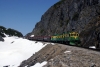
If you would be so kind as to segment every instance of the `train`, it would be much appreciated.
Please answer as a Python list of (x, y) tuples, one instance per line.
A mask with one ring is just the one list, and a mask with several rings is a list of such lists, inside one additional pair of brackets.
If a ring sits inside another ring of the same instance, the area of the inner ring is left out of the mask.
[(81, 44), (79, 43), (81, 43), (79, 35), (79, 33), (78, 33), (74, 31), (75, 32), (70, 32), (59, 34), (54, 35), (50, 36), (38, 36), (30, 37), (32, 36), (28, 37), (29, 40), (42, 41), (52, 42), (57, 43), (61, 43), (69, 45), (74, 45), (81, 46)]

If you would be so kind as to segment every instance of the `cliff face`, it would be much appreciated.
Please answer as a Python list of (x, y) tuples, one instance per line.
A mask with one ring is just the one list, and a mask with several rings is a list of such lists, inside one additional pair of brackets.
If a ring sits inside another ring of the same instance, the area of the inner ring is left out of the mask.
[[(75, 29), (75, 31), (79, 32), (81, 36), (80, 36), (83, 42), (83, 44), (86, 40), (87, 38), (89, 42), (90, 41), (89, 39), (93, 34), (95, 39), (95, 34), (93, 33), (97, 31), (96, 30), (99, 26), (99, 21), (100, 17), (99, 19), (100, 11), (100, 0), (62, 0), (60, 1), (49, 8), (44, 14), (45, 15), (42, 15), (41, 19), (35, 26), (35, 27), (31, 33), (32, 34), (40, 36), (43, 35), (49, 35), (60, 34), (64, 32), (71, 31), (73, 29)], [(86, 33), (88, 34), (86, 38), (86, 35), (82, 33)], [(96, 26), (95, 28), (93, 27)], [(91, 34), (90, 32), (91, 29)], [(98, 31), (100, 31), (99, 29)]]

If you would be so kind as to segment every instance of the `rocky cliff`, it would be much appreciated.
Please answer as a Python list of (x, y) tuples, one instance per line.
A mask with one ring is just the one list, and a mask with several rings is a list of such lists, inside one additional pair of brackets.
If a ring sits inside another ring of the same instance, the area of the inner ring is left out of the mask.
[[(32, 34), (40, 36), (43, 35), (49, 35), (60, 34), (64, 32), (71, 31), (73, 30), (71, 29), (75, 29), (75, 32), (76, 30), (79, 34), (80, 32), (81, 41), (82, 39), (82, 44), (83, 44), (87, 45), (85, 44), (90, 41), (91, 40), (92, 42), (90, 43), (93, 43), (93, 41), (96, 36), (95, 35), (95, 31), (97, 34), (100, 30), (99, 27), (100, 27), (99, 23), (100, 25), (100, 16), (99, 18), (100, 12), (100, 0), (61, 0), (55, 4), (48, 9), (44, 14), (45, 15), (42, 15), (41, 19), (35, 26), (35, 27), (31, 33)], [(85, 41), (86, 43), (84, 43)]]

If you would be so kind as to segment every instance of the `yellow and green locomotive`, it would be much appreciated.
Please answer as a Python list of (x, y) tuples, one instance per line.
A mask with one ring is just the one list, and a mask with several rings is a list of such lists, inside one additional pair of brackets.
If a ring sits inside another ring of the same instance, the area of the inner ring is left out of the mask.
[(29, 40), (33, 40), (42, 41), (54, 42), (59, 43), (63, 43), (69, 45), (67, 44), (72, 45), (82, 46), (80, 45), (80, 41), (79, 34), (76, 32), (66, 32), (68, 33), (59, 34), (51, 36), (40, 36), (28, 37)]
[(57, 35), (51, 36), (51, 41), (54, 42), (65, 43), (71, 45), (75, 45), (80, 46), (80, 41), (79, 34), (76, 32), (66, 32), (68, 33), (64, 33), (60, 35)]

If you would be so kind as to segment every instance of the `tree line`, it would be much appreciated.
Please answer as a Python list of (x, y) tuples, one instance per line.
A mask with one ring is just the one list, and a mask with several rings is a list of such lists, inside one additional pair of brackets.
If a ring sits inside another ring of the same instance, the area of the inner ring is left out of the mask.
[(3, 26), (0, 26), (0, 35), (3, 37), (5, 37), (5, 34), (10, 36), (14, 36), (23, 37), (23, 34), (20, 32), (16, 30), (9, 28), (8, 29)]

